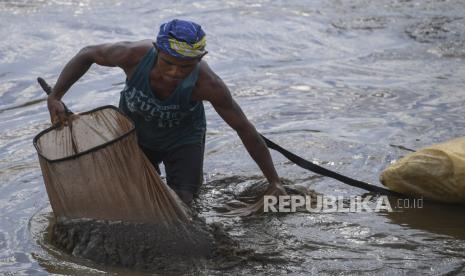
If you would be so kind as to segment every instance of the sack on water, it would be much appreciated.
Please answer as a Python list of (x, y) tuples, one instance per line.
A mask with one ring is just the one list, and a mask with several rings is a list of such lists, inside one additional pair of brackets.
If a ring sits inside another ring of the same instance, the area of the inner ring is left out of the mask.
[(69, 125), (61, 128), (54, 126), (43, 131), (34, 138), (34, 144), (37, 150), (46, 188), (54, 214), (58, 217), (75, 218), (83, 218), (156, 223), (172, 223), (190, 220), (187, 208), (176, 195), (161, 179), (150, 162), (139, 148), (133, 123), (114, 106), (105, 106), (74, 116)]
[(425, 198), (441, 202), (454, 203), (465, 203), (465, 137), (460, 138), (431, 146), (410, 154), (399, 160), (383, 171), (380, 177), (380, 181), (386, 186), (395, 191), (406, 195), (415, 196), (424, 196)]

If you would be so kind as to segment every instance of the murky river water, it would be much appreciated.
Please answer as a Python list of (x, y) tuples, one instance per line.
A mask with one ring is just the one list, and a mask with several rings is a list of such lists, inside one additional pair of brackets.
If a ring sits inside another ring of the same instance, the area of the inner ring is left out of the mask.
[[(407, 152), (396, 145), (415, 149), (465, 134), (465, 117), (463, 113), (465, 102), (465, 2), (461, 0), (302, 1), (118, 1), (23, 0), (0, 2), (0, 109), (0, 272), (16, 274), (88, 274), (105, 272), (124, 273), (128, 271), (79, 262), (49, 245), (44, 238), (50, 214), (49, 204), (32, 140), (33, 136), (49, 125), (44, 95), (34, 80), (39, 75), (53, 83), (68, 59), (85, 45), (114, 41), (154, 38), (159, 24), (174, 17), (190, 19), (202, 24), (208, 36), (208, 63), (227, 83), (236, 99), (260, 132), (294, 152), (347, 175), (377, 184), (380, 171)], [(357, 274), (460, 274), (465, 272), (465, 208), (432, 204), (423, 209), (406, 210), (402, 213), (298, 213), (278, 216), (272, 214), (246, 219), (220, 217), (212, 207), (220, 203), (224, 191), (253, 183), (260, 174), (238, 139), (207, 103), (208, 128), (205, 167), (205, 183), (200, 207), (208, 222), (218, 221), (224, 224), (228, 232), (245, 247), (253, 249), (264, 257), (223, 266), (207, 265), (186, 272), (210, 274), (234, 273)], [(63, 99), (72, 110), (83, 111), (102, 105), (117, 104), (124, 78), (121, 69), (94, 67), (71, 90)], [(318, 177), (291, 164), (278, 154), (273, 152), (274, 161), (281, 177), (294, 184), (301, 184), (325, 195), (359, 195), (364, 192), (329, 179)]]

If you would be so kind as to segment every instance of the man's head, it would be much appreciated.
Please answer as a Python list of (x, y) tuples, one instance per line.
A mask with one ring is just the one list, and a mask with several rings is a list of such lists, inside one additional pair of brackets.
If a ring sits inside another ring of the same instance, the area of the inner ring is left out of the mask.
[(168, 76), (174, 78), (183, 78), (188, 72), (192, 71), (193, 68), (207, 52), (205, 49), (206, 43), (206, 36), (200, 25), (190, 21), (189, 21), (175, 19), (161, 25), (155, 44), (159, 53), (159, 60), (157, 65), (173, 72), (168, 72)]

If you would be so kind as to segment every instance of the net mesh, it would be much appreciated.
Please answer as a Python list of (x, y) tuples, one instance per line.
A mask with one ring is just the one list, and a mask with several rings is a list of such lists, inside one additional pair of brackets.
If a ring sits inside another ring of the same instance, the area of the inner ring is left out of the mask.
[(60, 128), (55, 126), (44, 131), (35, 137), (34, 142), (39, 155), (39, 160), (46, 188), (54, 214), (59, 217), (116, 220), (170, 224), (191, 220), (188, 209), (172, 190), (164, 183), (150, 162), (139, 148), (134, 127), (131, 121), (115, 107), (107, 106), (73, 116), (68, 125)]

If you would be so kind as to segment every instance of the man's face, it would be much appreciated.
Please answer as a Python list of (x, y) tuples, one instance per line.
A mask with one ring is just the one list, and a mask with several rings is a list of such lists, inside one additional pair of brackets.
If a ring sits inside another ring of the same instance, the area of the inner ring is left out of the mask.
[(192, 71), (200, 60), (200, 58), (189, 60), (180, 59), (172, 56), (162, 51), (158, 51), (157, 66), (163, 78), (164, 79), (170, 82), (178, 82), (188, 76)]

